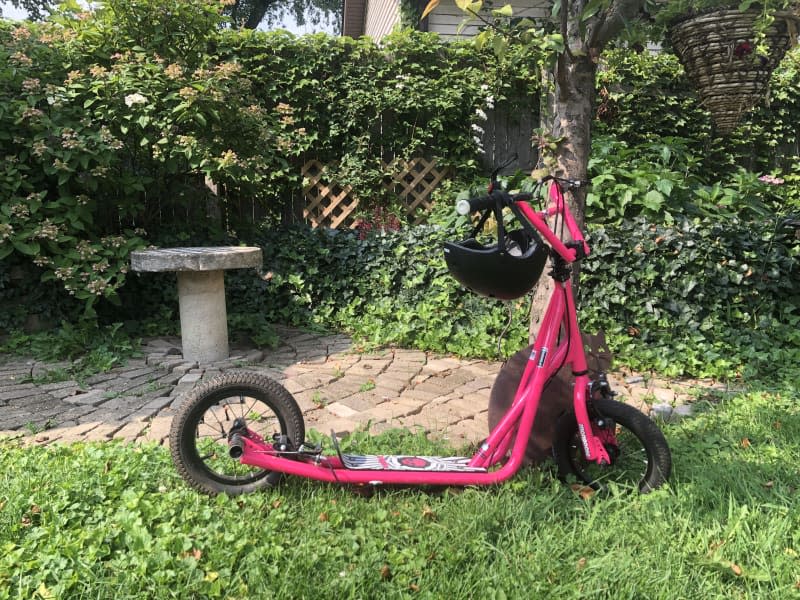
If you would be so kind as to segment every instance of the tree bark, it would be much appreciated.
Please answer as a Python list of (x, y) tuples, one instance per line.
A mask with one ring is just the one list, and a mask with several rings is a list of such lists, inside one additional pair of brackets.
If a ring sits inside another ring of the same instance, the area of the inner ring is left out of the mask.
[[(564, 52), (558, 59), (554, 75), (555, 91), (553, 98), (551, 133), (555, 139), (559, 139), (556, 155), (556, 176), (586, 181), (588, 174), (588, 163), (591, 146), (591, 123), (594, 109), (595, 79), (597, 67), (588, 54), (576, 55)], [(529, 338), (533, 342), (551, 294), (552, 286), (551, 278), (543, 276), (534, 295), (532, 305)], [(582, 187), (567, 194), (567, 202), (579, 226), (583, 228), (585, 208), (586, 189)], [(577, 267), (573, 284), (577, 284)]]

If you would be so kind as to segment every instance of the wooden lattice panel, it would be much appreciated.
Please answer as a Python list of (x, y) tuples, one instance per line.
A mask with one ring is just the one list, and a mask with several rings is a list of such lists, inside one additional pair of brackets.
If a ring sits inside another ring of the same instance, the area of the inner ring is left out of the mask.
[(322, 226), (333, 228), (344, 226), (353, 228), (356, 224), (351, 215), (358, 205), (358, 200), (353, 193), (352, 187), (327, 180), (325, 166), (315, 160), (310, 160), (301, 168), (304, 182), (303, 190), (307, 203), (303, 213), (304, 218), (308, 220), (314, 228)]
[[(316, 160), (310, 160), (302, 168), (304, 183), (303, 189), (307, 204), (302, 215), (314, 227), (322, 226), (331, 228), (344, 227), (354, 228), (358, 225), (353, 214), (358, 205), (358, 199), (351, 186), (343, 185), (328, 179), (325, 165)], [(437, 169), (435, 159), (414, 158), (408, 161), (397, 160), (382, 164), (387, 172), (392, 174), (392, 180), (384, 185), (389, 191), (399, 196), (405, 206), (406, 214), (413, 216), (421, 210), (426, 213), (430, 208), (432, 192), (448, 174), (448, 169)], [(415, 225), (425, 220), (424, 216), (416, 216)]]
[[(421, 208), (426, 213), (432, 205), (430, 198), (435, 189), (448, 174), (448, 169), (436, 169), (436, 159), (415, 158), (408, 161), (396, 160), (386, 167), (393, 173), (394, 187), (394, 192), (400, 196), (406, 207), (407, 214), (414, 215)], [(415, 225), (422, 221), (423, 217), (417, 217)]]

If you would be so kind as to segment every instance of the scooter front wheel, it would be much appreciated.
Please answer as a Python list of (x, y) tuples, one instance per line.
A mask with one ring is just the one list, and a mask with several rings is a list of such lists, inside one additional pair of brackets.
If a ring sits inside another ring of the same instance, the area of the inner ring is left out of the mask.
[(287, 436), (291, 444), (296, 447), (304, 441), (305, 429), (301, 410), (292, 396), (284, 387), (268, 377), (247, 371), (234, 371), (225, 373), (192, 391), (185, 399), (173, 419), (169, 438), (171, 455), (177, 470), (190, 486), (198, 491), (211, 495), (222, 493), (237, 495), (273, 486), (280, 480), (281, 474), (241, 463), (229, 454), (228, 437), (235, 423), (242, 424), (269, 442), (277, 435)]
[(598, 490), (611, 482), (621, 487), (629, 487), (644, 494), (663, 485), (669, 477), (671, 470), (671, 454), (666, 440), (657, 425), (648, 417), (630, 405), (606, 399), (588, 401), (587, 406), (594, 434), (601, 439), (611, 459), (611, 465), (602, 465), (586, 460), (574, 412), (568, 411), (558, 420), (553, 445), (553, 454), (561, 479), (565, 480), (572, 474), (581, 483)]

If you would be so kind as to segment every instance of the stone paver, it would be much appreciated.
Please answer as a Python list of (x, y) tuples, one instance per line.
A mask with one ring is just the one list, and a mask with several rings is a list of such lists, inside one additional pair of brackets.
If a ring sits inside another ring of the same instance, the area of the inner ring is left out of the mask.
[[(342, 435), (367, 426), (373, 434), (393, 427), (420, 428), (433, 437), (445, 439), (456, 445), (475, 443), (487, 436), (487, 413), (490, 390), (502, 363), (437, 356), (415, 350), (389, 349), (363, 354), (354, 352), (349, 339), (341, 335), (324, 336), (278, 326), (281, 343), (277, 349), (231, 348), (229, 360), (202, 366), (181, 358), (179, 339), (172, 337), (147, 339), (143, 344), (144, 357), (83, 382), (69, 381), (35, 384), (36, 377), (67, 365), (0, 356), (0, 437), (22, 438), (25, 443), (45, 444), (116, 439), (166, 444), (172, 417), (185, 394), (225, 370), (242, 369), (258, 372), (275, 379), (294, 394), (304, 414), (307, 428)], [(669, 382), (635, 374), (611, 373), (608, 379), (621, 398), (647, 413), (669, 421), (692, 416), (691, 400), (700, 388), (729, 391), (712, 381)]]

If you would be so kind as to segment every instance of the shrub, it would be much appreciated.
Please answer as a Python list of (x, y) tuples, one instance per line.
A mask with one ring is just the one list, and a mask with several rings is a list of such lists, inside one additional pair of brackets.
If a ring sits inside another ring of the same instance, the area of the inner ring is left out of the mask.
[[(384, 159), (424, 154), (440, 157), (440, 164), (468, 172), (476, 170), (476, 147), (471, 126), (489, 94), (500, 100), (506, 91), (523, 86), (534, 93), (539, 81), (529, 77), (537, 56), (509, 54), (508, 64), (498, 65), (489, 50), (482, 53), (463, 45), (447, 45), (428, 34), (396, 34), (381, 48), (371, 41), (221, 29), (220, 3), (209, 0), (135, 0), (134, 4), (111, 0), (93, 12), (74, 12), (67, 3), (49, 24), (0, 24), (0, 59), (10, 67), (0, 71), (0, 193), (0, 261), (15, 253), (36, 266), (28, 271), (59, 282), (92, 312), (99, 298), (113, 299), (125, 281), (130, 251), (171, 235), (238, 236), (253, 227), (254, 216), (278, 218), (302, 186), (300, 166), (309, 157), (340, 161), (333, 175), (356, 189), (364, 204), (387, 200)], [(221, 195), (214, 198), (204, 183), (212, 183)]]
[(723, 221), (716, 218), (690, 220), (683, 218), (668, 226), (654, 225), (640, 218), (591, 231), (592, 256), (585, 261), (581, 276), (581, 304), (584, 309), (584, 326), (589, 329), (602, 328), (609, 334), (612, 346), (635, 368), (652, 368), (666, 374), (690, 373), (697, 375), (734, 377), (744, 374), (744, 365), (765, 375), (781, 365), (800, 359), (800, 336), (796, 333), (800, 316), (800, 272), (796, 267), (800, 244), (793, 231), (780, 225), (780, 220), (757, 222), (729, 218)]
[[(745, 364), (765, 374), (782, 363), (799, 360), (800, 274), (795, 266), (800, 246), (793, 232), (772, 222), (759, 224), (733, 219), (721, 224), (716, 218), (692, 220), (680, 218), (671, 226), (655, 226), (640, 217), (591, 231), (592, 255), (584, 262), (580, 290), (581, 319), (585, 330), (605, 329), (620, 361), (640, 369), (654, 369), (669, 375), (687, 374), (732, 378), (745, 374)], [(356, 232), (299, 228), (264, 232), (261, 242), (270, 271), (263, 281), (241, 273), (227, 279), (231, 311), (256, 312), (269, 321), (350, 331), (367, 345), (395, 344), (474, 357), (497, 357), (497, 341), (509, 318), (502, 302), (481, 298), (464, 290), (447, 272), (441, 249), (442, 241), (460, 236), (453, 228), (426, 226), (370, 235), (361, 240)], [(528, 299), (514, 302), (515, 312), (500, 349), (504, 357), (527, 343)]]

